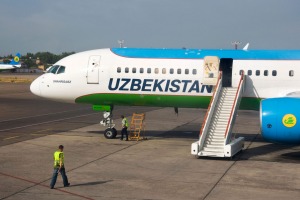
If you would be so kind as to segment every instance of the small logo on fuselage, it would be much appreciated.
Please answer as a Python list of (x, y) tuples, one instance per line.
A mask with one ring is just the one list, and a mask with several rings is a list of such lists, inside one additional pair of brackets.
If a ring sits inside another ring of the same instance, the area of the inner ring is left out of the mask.
[(286, 114), (282, 119), (282, 121), (283, 125), (289, 128), (293, 127), (295, 126), (297, 121), (296, 117), (292, 114)]

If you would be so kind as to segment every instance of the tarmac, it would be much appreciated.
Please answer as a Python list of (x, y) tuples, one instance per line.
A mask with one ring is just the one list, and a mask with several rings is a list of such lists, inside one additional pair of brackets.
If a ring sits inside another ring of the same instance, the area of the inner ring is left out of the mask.
[[(245, 137), (245, 148), (242, 152), (231, 159), (207, 158), (197, 158), (191, 155), (191, 144), (197, 140), (202, 121), (206, 110), (196, 109), (179, 109), (179, 116), (175, 115), (171, 108), (160, 108), (145, 112), (146, 116), (145, 140), (139, 141), (121, 141), (118, 134), (117, 139), (108, 140), (100, 133), (104, 131), (105, 127), (95, 124), (67, 131), (6, 145), (0, 147), (0, 199), (14, 200), (29, 199), (150, 199), (242, 199), (300, 199), (300, 147), (272, 144), (264, 141), (259, 133), (259, 113), (255, 111), (239, 111), (235, 126), (233, 130), (237, 137), (241, 136)], [(54, 190), (49, 187), (52, 174), (53, 153), (60, 143), (64, 145), (66, 169), (71, 186), (64, 188), (59, 174)], [(115, 119), (116, 127), (120, 131), (121, 119)]]

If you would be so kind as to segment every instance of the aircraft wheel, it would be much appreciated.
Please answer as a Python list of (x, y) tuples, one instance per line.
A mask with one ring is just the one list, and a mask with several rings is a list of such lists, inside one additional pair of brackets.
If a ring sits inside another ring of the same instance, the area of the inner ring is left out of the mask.
[(105, 138), (110, 139), (112, 139), (116, 137), (117, 133), (116, 129), (112, 128), (107, 128), (104, 133)]
[(112, 137), (115, 138), (116, 138), (117, 134), (117, 130), (114, 128), (112, 128), (114, 136)]

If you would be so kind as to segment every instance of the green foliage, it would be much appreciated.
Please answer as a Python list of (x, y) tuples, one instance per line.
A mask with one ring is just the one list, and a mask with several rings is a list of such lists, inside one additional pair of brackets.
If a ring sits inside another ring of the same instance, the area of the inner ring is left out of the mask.
[(8, 59), (3, 59), (3, 63), (6, 64), (10, 63), (10, 60)]
[(27, 53), (26, 55), (21, 56), (21, 62), (28, 68), (35, 68), (37, 67), (36, 60), (38, 59), (40, 60), (40, 64), (42, 64), (46, 66), (49, 66), (55, 63), (59, 60), (65, 57), (75, 53), (76, 52), (63, 52), (63, 53), (58, 55), (50, 53), (51, 52), (39, 52), (35, 54), (31, 53)]

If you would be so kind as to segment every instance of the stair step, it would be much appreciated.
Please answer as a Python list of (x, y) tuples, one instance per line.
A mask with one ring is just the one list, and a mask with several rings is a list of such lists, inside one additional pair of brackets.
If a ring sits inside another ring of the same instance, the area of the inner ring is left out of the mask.
[(227, 125), (228, 121), (228, 119), (222, 118), (218, 118), (214, 120), (214, 122), (215, 120), (217, 124), (218, 123), (223, 124), (223, 123)]
[(227, 129), (221, 129), (223, 130), (217, 129), (213, 129), (215, 130), (210, 130), (209, 133), (212, 134), (220, 135), (224, 135), (224, 134), (226, 130)]
[(213, 143), (207, 142), (209, 143), (206, 143), (202, 146), (205, 147), (210, 147), (206, 145), (212, 145), (224, 148), (224, 143)]
[(224, 137), (225, 131), (223, 132), (209, 132), (210, 136), (209, 134), (209, 137), (214, 138), (223, 138), (224, 140)]
[(224, 143), (220, 142), (221, 143), (211, 142), (209, 141), (203, 145), (206, 147), (210, 147), (207, 145), (220, 146), (224, 147)]
[(223, 138), (226, 131), (226, 129), (221, 129), (223, 130), (217, 129), (213, 130), (209, 130), (208, 132), (210, 135), (219, 136), (223, 136)]
[(211, 144), (207, 144), (203, 147), (206, 148), (218, 149), (222, 149), (223, 150), (224, 149), (224, 145), (223, 144), (217, 145)]
[(207, 139), (216, 140), (224, 140), (224, 135), (219, 135), (221, 136), (215, 135), (211, 135), (207, 137), (209, 138)]
[(219, 147), (217, 148), (213, 147), (213, 148), (206, 147), (203, 148), (204, 151), (215, 152), (220, 152), (218, 153), (223, 152), (224, 152), (224, 147)]
[(208, 136), (209, 139), (214, 140), (224, 140), (224, 134), (218, 135), (213, 134), (213, 135)]
[(202, 156), (217, 157), (225, 157), (224, 152), (214, 152), (204, 151), (200, 151), (200, 154), (198, 155)]
[(206, 144), (224, 144), (224, 141), (226, 140), (216, 140), (208, 138), (206, 141)]
[(222, 130), (226, 129), (227, 125), (228, 124), (222, 124), (224, 125), (220, 124), (214, 124), (216, 125), (212, 125), (211, 128), (215, 130)]

